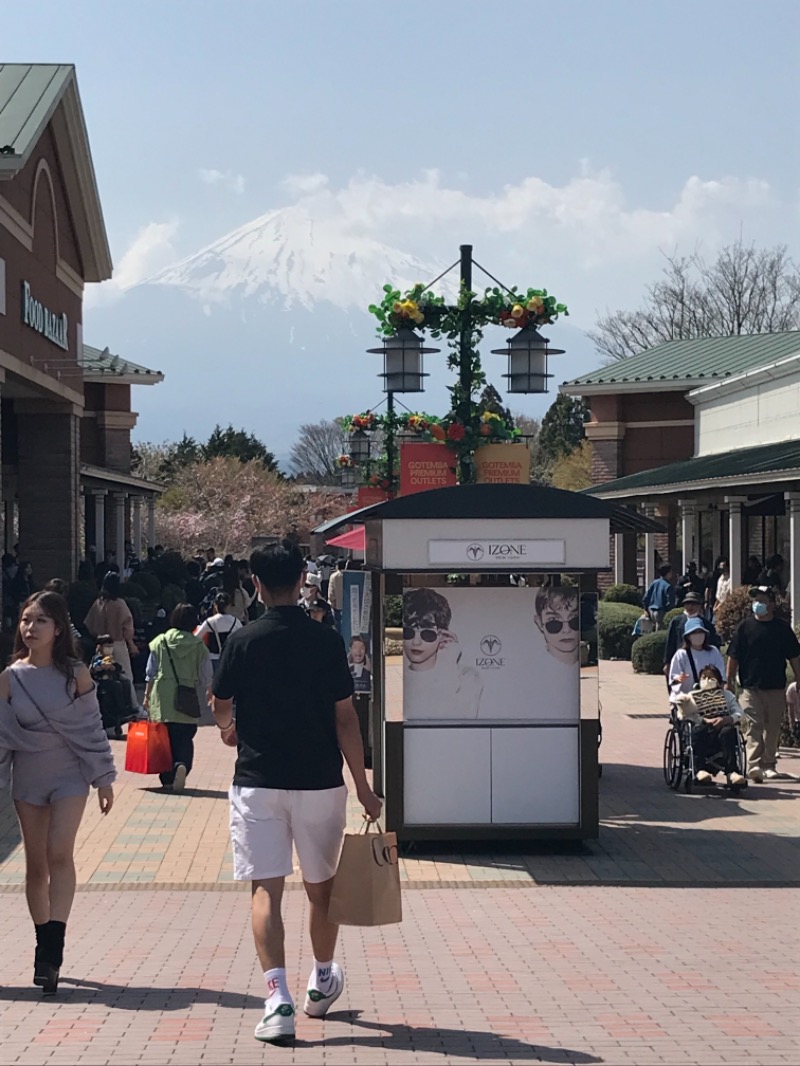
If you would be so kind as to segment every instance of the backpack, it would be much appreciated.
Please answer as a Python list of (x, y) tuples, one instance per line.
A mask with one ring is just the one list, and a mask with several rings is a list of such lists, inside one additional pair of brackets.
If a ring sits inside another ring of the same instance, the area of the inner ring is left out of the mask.
[[(216, 652), (217, 654), (221, 655), (227, 639), (236, 627), (236, 620), (234, 616), (226, 616), (231, 618), (231, 625), (229, 629), (221, 631), (216, 628), (211, 626), (209, 620), (209, 631), (204, 636), (204, 641), (212, 654)], [(212, 646), (212, 641), (216, 647)]]

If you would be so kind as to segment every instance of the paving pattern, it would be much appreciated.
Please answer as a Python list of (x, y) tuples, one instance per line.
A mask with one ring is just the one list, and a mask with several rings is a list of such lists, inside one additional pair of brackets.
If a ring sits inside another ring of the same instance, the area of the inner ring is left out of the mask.
[[(89, 809), (78, 842), (79, 889), (69, 930), (63, 983), (57, 1000), (44, 1001), (30, 983), (32, 931), (22, 892), (23, 866), (12, 809), (0, 804), (0, 1053), (1, 1066), (50, 1064), (327, 1063), (603, 1063), (612, 1066), (685, 1063), (767, 1066), (800, 1062), (800, 946), (796, 929), (800, 903), (799, 785), (785, 782), (751, 788), (743, 796), (673, 794), (662, 784), (660, 762), (666, 719), (649, 717), (664, 710), (660, 679), (634, 676), (628, 663), (603, 663), (601, 673), (604, 729), (600, 840), (582, 848), (549, 846), (446, 854), (432, 850), (403, 856), (404, 922), (394, 927), (343, 930), (340, 955), (348, 976), (346, 992), (328, 1021), (300, 1019), (294, 1048), (262, 1048), (251, 1036), (262, 1005), (263, 980), (254, 961), (246, 894), (230, 880), (225, 797), (233, 758), (212, 727), (200, 729), (197, 765), (183, 796), (162, 794), (146, 779), (122, 773), (115, 808), (107, 819)], [(312, 960), (303, 933), (306, 917), (304, 894), (296, 890), (286, 893), (290, 985), (299, 998)], [(800, 760), (785, 752), (780, 767), (800, 770)]]

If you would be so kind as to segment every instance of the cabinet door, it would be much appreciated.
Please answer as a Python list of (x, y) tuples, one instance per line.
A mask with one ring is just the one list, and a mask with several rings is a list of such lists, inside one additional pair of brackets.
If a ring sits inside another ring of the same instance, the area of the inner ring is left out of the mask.
[(566, 825), (579, 823), (579, 735), (576, 727), (556, 727), (492, 729), (492, 822), (497, 824)]
[(491, 737), (489, 728), (404, 728), (404, 824), (411, 825), (491, 824)]

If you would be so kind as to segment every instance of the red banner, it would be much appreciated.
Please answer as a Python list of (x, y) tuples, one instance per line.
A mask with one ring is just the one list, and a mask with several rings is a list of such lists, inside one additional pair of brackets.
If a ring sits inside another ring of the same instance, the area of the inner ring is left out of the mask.
[(386, 501), (389, 497), (386, 491), (377, 486), (359, 486), (357, 494), (357, 505), (359, 509)]
[(401, 445), (400, 454), (400, 495), (406, 495), (437, 488), (452, 486), (456, 485), (456, 461), (454, 453), (443, 444), (435, 443), (410, 443)]

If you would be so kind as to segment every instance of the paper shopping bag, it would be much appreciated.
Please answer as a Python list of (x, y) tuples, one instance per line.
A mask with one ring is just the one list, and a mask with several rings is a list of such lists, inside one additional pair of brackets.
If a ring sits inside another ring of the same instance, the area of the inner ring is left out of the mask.
[(167, 773), (173, 769), (173, 760), (167, 726), (160, 722), (144, 721), (135, 721), (129, 725), (127, 735), (125, 769), (131, 772), (143, 774), (152, 774)]
[(382, 832), (370, 833), (368, 827), (362, 834), (346, 834), (337, 871), (334, 880), (328, 916), (332, 923), (356, 926), (376, 926), (397, 923), (402, 920), (402, 911), (397, 840), (395, 832)]

